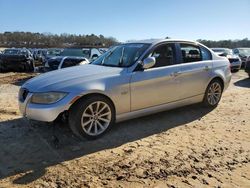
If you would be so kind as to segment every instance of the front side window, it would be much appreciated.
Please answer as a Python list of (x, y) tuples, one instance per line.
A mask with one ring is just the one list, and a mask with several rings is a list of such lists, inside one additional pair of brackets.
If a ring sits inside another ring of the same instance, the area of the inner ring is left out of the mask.
[(130, 43), (126, 44), (123, 44), (116, 46), (113, 47), (109, 50), (103, 54), (98, 58), (94, 61), (93, 60), (92, 64), (99, 65), (117, 67), (128, 67), (134, 64), (145, 51), (150, 45), (151, 44), (135, 43)]
[(153, 51), (151, 56), (156, 58), (156, 62), (153, 68), (156, 67), (160, 67), (164, 66), (173, 65), (174, 63), (174, 52), (173, 45), (171, 44), (163, 44), (165, 45), (161, 45), (157, 47), (155, 47), (157, 48)]
[(180, 44), (182, 57), (183, 61), (183, 63), (195, 62), (203, 60), (202, 59), (202, 57), (201, 52), (198, 46), (193, 45), (189, 44)]

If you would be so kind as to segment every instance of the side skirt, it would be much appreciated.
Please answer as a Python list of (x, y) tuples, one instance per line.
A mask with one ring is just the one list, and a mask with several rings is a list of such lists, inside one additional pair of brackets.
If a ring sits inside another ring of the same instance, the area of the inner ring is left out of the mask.
[(202, 95), (199, 95), (181, 100), (164, 104), (147, 108), (130, 112), (117, 115), (116, 118), (116, 122), (119, 122), (135, 118), (151, 114), (153, 114), (164, 111), (176, 108), (201, 102), (203, 101), (204, 94), (200, 94)]

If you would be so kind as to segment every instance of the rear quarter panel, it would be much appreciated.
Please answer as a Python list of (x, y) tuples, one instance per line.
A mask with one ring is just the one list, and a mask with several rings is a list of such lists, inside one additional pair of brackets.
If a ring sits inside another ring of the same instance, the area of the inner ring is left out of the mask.
[(214, 78), (216, 77), (220, 77), (223, 80), (224, 84), (224, 90), (228, 88), (231, 78), (231, 74), (230, 63), (228, 59), (224, 57), (217, 56), (216, 54), (213, 54), (213, 58), (212, 65), (213, 66), (211, 74), (211, 78), (209, 82)]

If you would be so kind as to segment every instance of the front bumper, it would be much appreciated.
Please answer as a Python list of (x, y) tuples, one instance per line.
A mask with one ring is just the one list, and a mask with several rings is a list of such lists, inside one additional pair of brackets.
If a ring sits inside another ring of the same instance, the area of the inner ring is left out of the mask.
[(22, 101), (19, 97), (19, 107), (21, 114), (29, 119), (35, 120), (39, 121), (50, 122), (54, 121), (59, 115), (60, 114), (65, 111), (68, 110), (71, 105), (71, 101), (77, 96), (73, 94), (69, 94), (61, 100), (55, 103), (51, 104), (34, 104), (30, 102), (33, 93), (29, 93), (24, 101)]

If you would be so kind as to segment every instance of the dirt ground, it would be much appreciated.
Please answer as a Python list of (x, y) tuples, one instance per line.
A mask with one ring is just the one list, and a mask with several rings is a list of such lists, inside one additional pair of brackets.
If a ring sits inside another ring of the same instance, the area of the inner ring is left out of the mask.
[[(22, 74), (0, 74), (0, 187), (103, 187), (226, 187), (250, 187), (250, 80), (244, 72), (234, 73), (230, 86), (223, 95), (221, 102), (216, 109), (210, 110), (198, 105), (189, 106), (117, 124), (110, 132), (100, 139), (92, 141), (81, 141), (74, 137), (66, 125), (57, 124), (55, 127), (50, 124), (26, 120), (19, 115), (17, 101), (17, 93), (23, 79), (31, 75)], [(54, 134), (60, 140), (54, 140)]]

